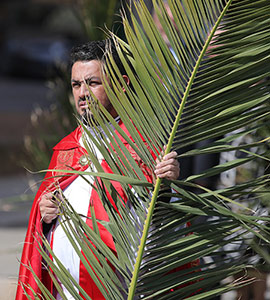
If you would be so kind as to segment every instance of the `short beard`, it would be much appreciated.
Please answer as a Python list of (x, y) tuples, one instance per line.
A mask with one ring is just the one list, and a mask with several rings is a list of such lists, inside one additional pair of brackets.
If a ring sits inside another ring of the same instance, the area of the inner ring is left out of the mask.
[(98, 106), (98, 103), (94, 101), (90, 96), (88, 99), (82, 99), (82, 101), (87, 101), (88, 103), (88, 108), (84, 109), (84, 110), (81, 116), (81, 120), (84, 125), (92, 127), (98, 125), (98, 123), (94, 116), (94, 115), (91, 110), (91, 109), (96, 112), (94, 113), (96, 114), (100, 113), (100, 110)]
[[(85, 109), (81, 115), (81, 120), (84, 125), (92, 127), (95, 127), (100, 125), (99, 121), (97, 120), (96, 119), (90, 108), (89, 107)], [(98, 116), (101, 117), (102, 123), (105, 122), (109, 122), (109, 121), (105, 115), (102, 112), (97, 103), (93, 103), (92, 101), (91, 105), (94, 106), (93, 109)], [(112, 105), (111, 106), (112, 108)]]
[(81, 116), (81, 120), (84, 125), (92, 127), (95, 126), (99, 125), (98, 124), (96, 120), (93, 115), (89, 109), (85, 109), (85, 110)]

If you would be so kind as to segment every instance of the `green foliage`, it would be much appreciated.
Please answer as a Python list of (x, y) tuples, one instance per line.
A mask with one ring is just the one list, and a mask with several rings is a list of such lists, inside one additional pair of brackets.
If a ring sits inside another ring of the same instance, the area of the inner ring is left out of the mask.
[[(268, 18), (270, 7), (268, 0), (242, 1), (196, 0), (168, 1), (174, 20), (170, 19), (162, 1), (154, 0), (154, 7), (174, 52), (175, 57), (165, 43), (143, 1), (136, 3), (136, 14), (130, 11), (130, 20), (123, 11), (123, 21), (127, 43), (114, 35), (115, 41), (133, 88), (125, 83), (108, 53), (107, 69), (113, 88), (104, 82), (110, 100), (133, 138), (134, 142), (128, 139), (115, 120), (101, 107), (102, 114), (91, 108), (96, 119), (108, 138), (100, 139), (94, 138), (86, 128), (85, 146), (97, 172), (88, 173), (94, 178), (98, 192), (109, 217), (109, 222), (98, 220), (92, 213), (93, 229), (86, 225), (68, 202), (64, 202), (61, 211), (61, 224), (76, 251), (106, 299), (185, 299), (207, 299), (244, 284), (240, 281), (221, 285), (221, 280), (242, 270), (248, 265), (243, 251), (236, 250), (237, 259), (229, 259), (227, 246), (244, 240), (255, 252), (264, 255), (260, 245), (254, 242), (254, 237), (265, 244), (269, 244), (269, 216), (256, 216), (252, 210), (247, 208), (237, 213), (230, 209), (230, 204), (237, 204), (242, 197), (257, 199), (264, 193), (269, 185), (269, 175), (255, 177), (233, 186), (211, 190), (196, 183), (198, 178), (206, 178), (217, 175), (252, 161), (267, 160), (268, 150), (263, 150), (259, 155), (251, 151), (254, 143), (237, 146), (238, 150), (245, 152), (246, 156), (216, 166), (200, 174), (172, 182), (158, 179), (150, 186), (126, 147), (108, 124), (108, 120), (151, 171), (155, 166), (150, 150), (157, 154), (163, 145), (167, 145), (166, 152), (182, 149), (186, 146), (193, 146), (195, 142), (216, 138), (216, 140), (202, 148), (182, 153), (182, 157), (193, 155), (228, 152), (233, 148), (229, 143), (256, 130), (269, 120), (269, 87), (264, 83), (269, 74), (270, 35)], [(57, 278), (78, 300), (83, 298), (75, 293), (74, 285), (80, 289), (51, 250), (44, 239), (44, 244), (54, 259), (53, 263), (41, 246), (40, 251)], [(101, 239), (98, 230), (99, 222), (112, 234), (118, 254), (117, 258)], [(91, 149), (93, 142), (115, 174), (105, 174)], [(113, 181), (120, 182), (129, 199), (125, 205), (113, 185)], [(189, 270), (176, 268), (193, 262), (200, 258), (201, 266), (194, 264)], [(111, 194), (118, 213), (104, 192), (105, 186)], [(116, 276), (107, 262), (106, 257), (121, 275)], [(268, 140), (256, 142), (256, 146), (263, 149)], [(173, 188), (173, 192), (162, 192), (161, 185)], [(209, 221), (197, 222), (200, 216), (207, 216)], [(175, 202), (167, 203), (160, 200), (173, 197)], [(94, 130), (100, 130), (94, 123)], [(82, 248), (87, 261), (81, 253)], [(92, 271), (87, 260), (91, 262)], [(132, 70), (127, 62), (133, 65)]]

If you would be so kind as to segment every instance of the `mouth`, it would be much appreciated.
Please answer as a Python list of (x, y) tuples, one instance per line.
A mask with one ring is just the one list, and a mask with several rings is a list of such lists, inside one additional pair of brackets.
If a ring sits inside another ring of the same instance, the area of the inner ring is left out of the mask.
[(98, 106), (96, 102), (95, 102), (91, 99), (86, 100), (82, 99), (80, 100), (79, 100), (78, 104), (79, 108), (82, 112), (89, 111), (87, 112), (91, 113), (91, 110), (94, 109), (95, 111), (98, 110)]
[(80, 108), (83, 109), (87, 109), (88, 108), (88, 104), (86, 100), (79, 100), (79, 104), (78, 102)]

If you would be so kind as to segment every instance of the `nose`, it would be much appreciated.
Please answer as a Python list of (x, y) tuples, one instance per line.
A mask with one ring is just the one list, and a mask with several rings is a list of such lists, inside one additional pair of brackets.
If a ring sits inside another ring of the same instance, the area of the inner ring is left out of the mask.
[(85, 82), (82, 82), (80, 87), (79, 94), (80, 98), (90, 97), (89, 96), (89, 90), (88, 90), (89, 88)]

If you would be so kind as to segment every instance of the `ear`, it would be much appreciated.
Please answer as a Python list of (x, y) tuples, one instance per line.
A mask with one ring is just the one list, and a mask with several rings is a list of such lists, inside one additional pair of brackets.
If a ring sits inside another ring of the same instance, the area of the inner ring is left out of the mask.
[[(130, 83), (130, 80), (128, 76), (126, 75), (124, 75), (122, 76), (127, 85), (131, 84)], [(125, 92), (126, 91), (124, 87), (122, 87), (123, 91)]]

